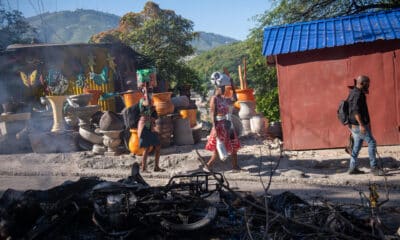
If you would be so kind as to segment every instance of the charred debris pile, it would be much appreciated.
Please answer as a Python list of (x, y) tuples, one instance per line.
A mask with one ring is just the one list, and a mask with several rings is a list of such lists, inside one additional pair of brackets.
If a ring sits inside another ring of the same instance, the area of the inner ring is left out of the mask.
[(0, 197), (0, 239), (398, 239), (397, 229), (384, 225), (380, 218), (380, 204), (372, 186), (370, 196), (363, 205), (338, 205), (323, 201), (309, 203), (290, 192), (284, 192), (278, 195), (269, 195), (267, 189), (262, 196), (232, 190), (222, 174), (210, 172), (198, 172), (187, 175), (173, 176), (165, 186), (149, 186), (139, 174), (138, 165), (134, 163), (131, 176), (116, 182), (109, 182), (96, 177), (82, 178), (75, 182), (67, 182), (45, 191), (36, 190), (20, 191), (9, 189)]

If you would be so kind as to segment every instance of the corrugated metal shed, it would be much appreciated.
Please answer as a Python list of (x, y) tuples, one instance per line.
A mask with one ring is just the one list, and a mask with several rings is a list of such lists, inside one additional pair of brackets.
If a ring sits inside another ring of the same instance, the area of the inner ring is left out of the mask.
[(298, 23), (287, 25), (264, 28), (263, 55), (267, 56), (298, 52), (331, 47), (349, 45), (364, 42), (372, 42), (378, 40), (383, 40), (400, 39), (400, 9), (393, 9), (395, 10), (365, 13), (361, 14), (320, 20), (315, 21)]

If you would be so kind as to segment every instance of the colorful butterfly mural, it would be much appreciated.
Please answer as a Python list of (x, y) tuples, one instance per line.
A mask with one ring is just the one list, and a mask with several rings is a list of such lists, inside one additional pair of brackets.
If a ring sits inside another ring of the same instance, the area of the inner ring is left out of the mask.
[(20, 76), (24, 85), (28, 87), (32, 87), (35, 83), (37, 76), (37, 72), (39, 71), (35, 70), (29, 75), (29, 78), (24, 72), (20, 72)]

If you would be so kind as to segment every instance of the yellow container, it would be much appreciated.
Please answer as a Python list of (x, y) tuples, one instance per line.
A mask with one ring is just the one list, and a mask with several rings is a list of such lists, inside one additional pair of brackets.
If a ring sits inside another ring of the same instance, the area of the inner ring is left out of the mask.
[[(131, 153), (135, 155), (142, 156), (145, 150), (145, 148), (140, 148), (139, 146), (139, 142), (140, 140), (138, 136), (137, 129), (130, 129), (131, 135), (130, 137), (128, 146)], [(153, 146), (151, 146), (149, 150), (149, 153), (153, 150)]]
[(192, 128), (196, 126), (197, 124), (197, 109), (183, 109), (181, 110), (180, 111), (180, 115), (183, 119), (188, 118), (189, 118), (190, 126)]

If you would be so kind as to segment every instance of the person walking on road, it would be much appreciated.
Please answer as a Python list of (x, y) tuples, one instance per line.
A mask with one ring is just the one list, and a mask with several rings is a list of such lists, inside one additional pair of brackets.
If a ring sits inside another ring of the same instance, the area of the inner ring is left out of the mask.
[(358, 169), (358, 163), (357, 159), (363, 143), (363, 141), (366, 141), (368, 145), (368, 151), (370, 163), (371, 171), (374, 175), (382, 175), (382, 170), (378, 168), (376, 158), (376, 141), (371, 132), (370, 117), (366, 100), (366, 96), (369, 92), (370, 81), (369, 77), (363, 75), (359, 75), (355, 81), (355, 87), (351, 91), (348, 98), (349, 104), (349, 126), (354, 140), (354, 144), (351, 152), (351, 156), (348, 174), (362, 174), (365, 172)]

